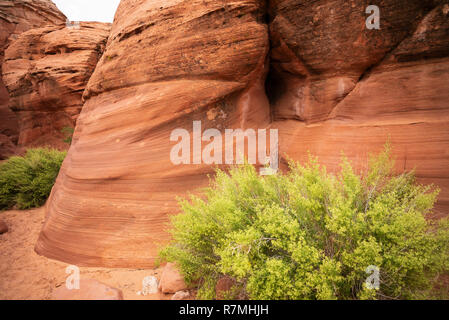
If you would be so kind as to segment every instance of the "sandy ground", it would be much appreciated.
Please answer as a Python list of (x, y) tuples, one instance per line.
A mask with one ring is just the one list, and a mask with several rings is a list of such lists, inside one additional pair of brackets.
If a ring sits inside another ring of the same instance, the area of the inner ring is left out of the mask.
[[(0, 236), (0, 300), (9, 300), (13, 299), (26, 300), (45, 300), (50, 299), (54, 289), (64, 285), (68, 276), (65, 271), (68, 264), (48, 259), (38, 255), (34, 251), (34, 247), (44, 220), (44, 208), (23, 211), (12, 211), (0, 212), (0, 218), (6, 222), (10, 231)], [(161, 270), (140, 270), (122, 269), (88, 268), (80, 267), (81, 278), (90, 279), (95, 279), (108, 285), (122, 290), (125, 300), (152, 300), (167, 299), (171, 297), (161, 294), (146, 296), (140, 296), (136, 293), (142, 289), (142, 281), (144, 277), (153, 275), (159, 278)]]
[[(68, 274), (64, 273), (68, 264), (48, 259), (38, 255), (34, 251), (34, 247), (44, 220), (44, 208), (31, 210), (0, 212), (0, 218), (6, 222), (10, 231), (0, 236), (0, 300), (44, 300), (51, 299), (52, 293), (55, 288), (65, 285)], [(125, 300), (163, 300), (170, 299), (172, 295), (157, 294), (146, 296), (136, 295), (142, 288), (142, 281), (144, 277), (154, 275), (159, 279), (162, 269), (150, 270), (114, 269), (100, 268), (90, 268), (80, 267), (81, 278), (90, 279), (95, 279), (108, 285), (122, 290)], [(449, 275), (441, 278), (437, 290), (442, 294), (437, 299), (448, 299), (449, 285)]]

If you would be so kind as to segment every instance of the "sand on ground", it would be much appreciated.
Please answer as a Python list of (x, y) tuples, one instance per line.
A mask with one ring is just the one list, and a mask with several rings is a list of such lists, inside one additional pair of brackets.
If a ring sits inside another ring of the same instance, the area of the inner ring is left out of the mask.
[[(0, 300), (46, 300), (51, 299), (53, 290), (65, 284), (67, 277), (71, 274), (66, 274), (66, 269), (69, 264), (56, 261), (37, 255), (34, 250), (35, 245), (45, 217), (45, 208), (40, 208), (24, 211), (11, 210), (13, 211), (0, 212), (0, 218), (5, 221), (9, 228), (8, 232), (0, 236)], [(82, 279), (94, 279), (112, 287), (122, 290), (125, 300), (161, 300), (170, 299), (171, 295), (165, 295), (161, 293), (145, 296), (137, 295), (138, 291), (142, 290), (142, 280), (147, 276), (153, 276), (160, 277), (161, 269), (152, 270), (134, 269), (116, 269), (80, 267), (80, 275)]]

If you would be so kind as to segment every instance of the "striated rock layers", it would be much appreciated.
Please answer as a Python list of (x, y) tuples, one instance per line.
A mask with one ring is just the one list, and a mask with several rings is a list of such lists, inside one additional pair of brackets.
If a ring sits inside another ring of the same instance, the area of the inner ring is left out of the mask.
[(63, 135), (60, 131), (65, 127), (73, 127), (82, 107), (82, 95), (85, 87), (105, 47), (111, 24), (82, 22), (77, 27), (56, 26), (34, 29), (21, 34), (18, 39), (11, 43), (5, 53), (5, 61), (3, 65), (3, 79), (10, 95), (9, 107), (16, 113), (19, 124), (19, 146), (51, 145), (56, 147), (63, 144)]
[(4, 58), (4, 52), (9, 43), (13, 40), (20, 34), (30, 29), (42, 27), (48, 25), (57, 25), (65, 23), (66, 18), (57, 8), (51, 0), (1, 0), (0, 3), (0, 160), (14, 153), (18, 138), (19, 133), (18, 128), (18, 123), (15, 114), (8, 108), (8, 93), (1, 78), (3, 58)]
[[(320, 1), (278, 0), (267, 1), (255, 0), (219, 1), (215, 0), (167, 1), (122, 0), (104, 53), (83, 94), (86, 101), (78, 121), (73, 143), (47, 205), (47, 218), (36, 247), (37, 252), (49, 257), (80, 265), (123, 267), (152, 266), (159, 246), (168, 239), (165, 229), (168, 216), (179, 212), (175, 198), (205, 185), (212, 166), (203, 164), (175, 165), (170, 161), (170, 151), (176, 143), (170, 140), (171, 133), (178, 128), (186, 129), (192, 137), (192, 122), (201, 120), (203, 130), (217, 128), (223, 134), (225, 128), (279, 128), (280, 153), (304, 161), (309, 150), (331, 169), (335, 170), (342, 151), (359, 167), (365, 163), (368, 152), (378, 151), (389, 137), (394, 147), (398, 169), (415, 167), (422, 181), (435, 183), (442, 187), (439, 210), (449, 209), (449, 24), (449, 6), (446, 1), (400, 0), (373, 1), (381, 8), (381, 30), (369, 30), (365, 26), (367, 1), (324, 0)], [(195, 163), (197, 149), (193, 142), (191, 159)]]
[(376, 1), (381, 11), (380, 30), (368, 30), (365, 26), (365, 10), (367, 3), (358, 4), (354, 1), (321, 1), (305, 6), (298, 6), (299, 1), (277, 1), (272, 11), (274, 18), (270, 26), (273, 41), (270, 100), (275, 118), (272, 126), (278, 128), (281, 139), (280, 153), (301, 161), (307, 160), (307, 150), (316, 155), (331, 169), (336, 169), (342, 150), (356, 165), (365, 164), (369, 152), (380, 150), (388, 138), (392, 141), (398, 170), (416, 168), (417, 175), (424, 183), (434, 183), (442, 189), (436, 211), (441, 214), (447, 214), (449, 204), (449, 1)]
[(260, 0), (241, 0), (229, 2), (207, 0), (181, 1), (121, 1), (112, 29), (107, 47), (89, 82), (84, 95), (86, 102), (78, 120), (73, 142), (49, 200), (47, 219), (36, 248), (37, 252), (49, 257), (82, 265), (127, 266), (152, 266), (159, 246), (169, 238), (164, 231), (169, 215), (179, 212), (175, 198), (208, 182), (205, 174), (214, 172), (210, 165), (173, 165), (170, 160), (170, 151), (174, 144), (170, 140), (171, 131), (177, 128), (192, 129), (192, 120), (201, 120), (203, 128), (230, 128), (243, 126), (268, 125), (270, 112), (263, 86), (266, 70), (265, 66), (269, 49), (268, 29), (263, 20), (264, 7)]

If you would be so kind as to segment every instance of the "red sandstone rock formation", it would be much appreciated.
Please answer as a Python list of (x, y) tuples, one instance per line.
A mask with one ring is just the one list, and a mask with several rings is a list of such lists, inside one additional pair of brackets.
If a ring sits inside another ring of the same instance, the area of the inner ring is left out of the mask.
[[(73, 143), (47, 205), (47, 219), (36, 247), (37, 252), (53, 258), (80, 265), (107, 266), (152, 266), (158, 247), (169, 238), (164, 230), (169, 215), (179, 213), (175, 197), (205, 185), (213, 167), (204, 165), (173, 165), (170, 161), (170, 133), (177, 128), (191, 129), (193, 120), (201, 120), (204, 128), (279, 128), (281, 154), (304, 161), (308, 150), (317, 155), (331, 169), (335, 169), (342, 150), (359, 168), (365, 163), (368, 152), (378, 151), (390, 136), (400, 169), (416, 167), (418, 176), (425, 182), (434, 182), (443, 188), (439, 210), (449, 209), (449, 128), (448, 124), (449, 99), (449, 6), (446, 1), (414, 0), (377, 0), (381, 10), (381, 30), (368, 30), (365, 26), (367, 2), (339, 0), (306, 1), (292, 0), (271, 0), (268, 8), (262, 0), (219, 1), (215, 0), (169, 1), (123, 0), (119, 7), (106, 50), (89, 82), (84, 95), (86, 102), (78, 121)], [(266, 90), (270, 100), (265, 95), (265, 77), (269, 70)]]
[(51, 0), (2, 0), (0, 3), (0, 159), (3, 159), (12, 154), (18, 141), (18, 123), (15, 114), (8, 108), (8, 94), (1, 78), (4, 51), (10, 42), (20, 34), (30, 29), (42, 27), (46, 25), (56, 25), (65, 23), (66, 18), (57, 8)]
[(110, 24), (98, 23), (83, 23), (78, 27), (54, 26), (30, 30), (20, 35), (17, 40), (13, 41), (5, 52), (5, 61), (3, 65), (3, 79), (10, 95), (9, 107), (16, 112), (19, 123), (19, 146), (28, 146), (45, 145), (58, 146), (63, 145), (63, 135), (60, 130), (65, 127), (73, 127), (82, 107), (82, 95), (85, 87), (104, 49), (110, 28)]
[(203, 128), (226, 128), (261, 125), (265, 127), (269, 121), (269, 106), (263, 90), (269, 44), (268, 29), (263, 20), (264, 7), (259, 0), (240, 0), (227, 3), (215, 0), (174, 2), (141, 0), (135, 1), (124, 0), (119, 6), (106, 49), (85, 91), (86, 102), (78, 121), (72, 145), (48, 204), (48, 216), (36, 248), (37, 252), (52, 258), (73, 262), (80, 265), (129, 266), (152, 266), (160, 244), (169, 239), (164, 230), (170, 214), (178, 213), (176, 197), (207, 183), (206, 174), (214, 172), (212, 166), (188, 165), (174, 166), (170, 161), (170, 133), (177, 128), (192, 128), (192, 120), (203, 120)]
[(442, 190), (436, 212), (447, 214), (449, 204), (449, 1), (417, 1), (379, 1), (381, 10), (381, 30), (369, 30), (364, 27), (364, 4), (342, 1), (321, 1), (305, 8), (296, 6), (297, 1), (278, 1), (272, 12), (275, 17), (270, 28), (275, 44), (272, 51), (272, 64), (273, 68), (271, 100), (276, 120), (272, 126), (280, 129), (281, 143), (281, 153), (301, 161), (307, 160), (307, 150), (316, 155), (331, 169), (337, 169), (341, 150), (358, 166), (365, 164), (369, 152), (380, 150), (385, 142), (390, 138), (397, 161), (398, 170), (410, 170), (416, 168), (417, 176), (425, 183), (436, 183)]

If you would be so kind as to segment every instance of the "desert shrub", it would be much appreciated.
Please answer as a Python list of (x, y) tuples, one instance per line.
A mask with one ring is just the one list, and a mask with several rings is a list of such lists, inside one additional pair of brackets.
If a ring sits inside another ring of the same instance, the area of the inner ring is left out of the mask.
[[(229, 291), (233, 298), (266, 299), (400, 299), (429, 298), (437, 275), (449, 269), (449, 225), (447, 220), (435, 221), (426, 219), (436, 200), (438, 190), (432, 186), (424, 186), (417, 183), (413, 172), (392, 175), (393, 163), (388, 145), (383, 152), (371, 158), (367, 171), (357, 175), (343, 156), (339, 174), (331, 174), (312, 156), (306, 165), (291, 162), (289, 173), (260, 177), (252, 166), (248, 165), (232, 168), (229, 173), (218, 170), (204, 196), (181, 200), (182, 214), (173, 217), (171, 226), (172, 243), (160, 252), (161, 260), (176, 262), (189, 283), (199, 286), (198, 299), (214, 299), (216, 281), (224, 276), (234, 278), (235, 286)], [(380, 287), (374, 290), (366, 284), (367, 270), (371, 265), (380, 269)]]
[(64, 142), (70, 145), (72, 142), (74, 132), (74, 128), (70, 127), (63, 127), (61, 131), (64, 136), (63, 142)]
[(42, 206), (48, 197), (54, 184), (62, 163), (65, 157), (66, 152), (44, 148), (28, 149), (26, 155), (22, 157), (18, 156), (11, 157), (5, 162), (0, 164), (0, 210), (9, 209), (16, 205), (20, 209), (27, 209)]

